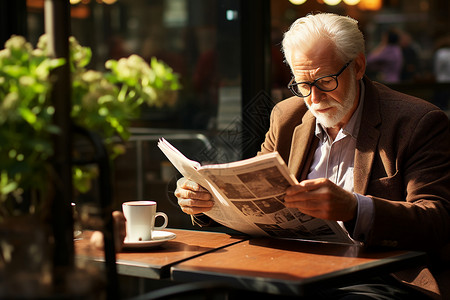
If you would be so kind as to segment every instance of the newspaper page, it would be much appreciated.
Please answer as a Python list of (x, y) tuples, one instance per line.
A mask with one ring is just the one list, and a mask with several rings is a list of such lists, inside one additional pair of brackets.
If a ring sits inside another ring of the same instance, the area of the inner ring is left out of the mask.
[(190, 160), (164, 139), (160, 139), (158, 146), (171, 162), (183, 176), (195, 181), (207, 189), (212, 195), (215, 203), (212, 209), (205, 214), (222, 225), (253, 236), (267, 236), (328, 242), (351, 244), (355, 243), (348, 234), (337, 222), (318, 219), (302, 213), (297, 209), (286, 207), (283, 202), (286, 188), (297, 183), (296, 178), (289, 171), (283, 160), (277, 152), (270, 153), (239, 161), (222, 164), (201, 166), (200, 163)]

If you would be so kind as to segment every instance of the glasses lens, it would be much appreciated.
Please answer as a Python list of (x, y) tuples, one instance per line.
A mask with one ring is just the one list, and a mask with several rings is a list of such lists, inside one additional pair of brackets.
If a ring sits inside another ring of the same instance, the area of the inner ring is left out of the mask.
[(309, 84), (304, 83), (300, 83), (298, 84), (297, 84), (293, 87), (295, 90), (299, 95), (304, 97), (309, 95), (310, 91), (311, 88)]
[(315, 83), (316, 86), (323, 91), (331, 91), (337, 88), (338, 83), (336, 78), (332, 76), (328, 76), (320, 79)]

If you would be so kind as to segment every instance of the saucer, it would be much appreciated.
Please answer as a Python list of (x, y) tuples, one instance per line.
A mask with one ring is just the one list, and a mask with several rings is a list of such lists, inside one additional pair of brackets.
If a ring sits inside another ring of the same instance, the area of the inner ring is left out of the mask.
[(176, 234), (171, 232), (165, 231), (158, 231), (156, 230), (152, 232), (152, 240), (146, 241), (132, 241), (134, 242), (127, 241), (127, 238), (125, 238), (123, 248), (147, 248), (156, 247), (166, 242), (175, 238)]

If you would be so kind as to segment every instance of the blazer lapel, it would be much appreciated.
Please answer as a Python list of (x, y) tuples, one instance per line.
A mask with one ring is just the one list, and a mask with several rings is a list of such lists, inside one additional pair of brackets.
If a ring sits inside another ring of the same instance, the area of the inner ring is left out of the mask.
[(381, 122), (380, 112), (378, 102), (379, 104), (379, 95), (374, 85), (366, 77), (364, 81), (365, 85), (364, 107), (363, 108), (361, 123), (357, 140), (355, 153), (354, 172), (354, 192), (361, 194), (366, 194), (375, 153), (377, 146), (380, 134), (378, 126)]
[(310, 158), (314, 153), (314, 151), (309, 151), (309, 149), (315, 149), (313, 143), (315, 135), (314, 136), (315, 128), (315, 118), (310, 111), (305, 113), (302, 119), (302, 123), (296, 127), (293, 134), (291, 147), (289, 160), (288, 165), (291, 172), (297, 179), (302, 179), (303, 170), (307, 162), (311, 160)]

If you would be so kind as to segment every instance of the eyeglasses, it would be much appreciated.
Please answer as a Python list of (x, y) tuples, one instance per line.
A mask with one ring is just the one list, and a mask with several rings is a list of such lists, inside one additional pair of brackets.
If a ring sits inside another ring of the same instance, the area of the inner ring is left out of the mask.
[(332, 75), (327, 75), (316, 79), (312, 82), (304, 82), (296, 83), (293, 76), (291, 80), (288, 85), (289, 90), (295, 95), (299, 97), (306, 97), (310, 95), (313, 86), (317, 87), (320, 90), (324, 92), (329, 92), (335, 90), (338, 86), (338, 81), (337, 77), (345, 70), (352, 61), (352, 59), (342, 67), (336, 74)]

